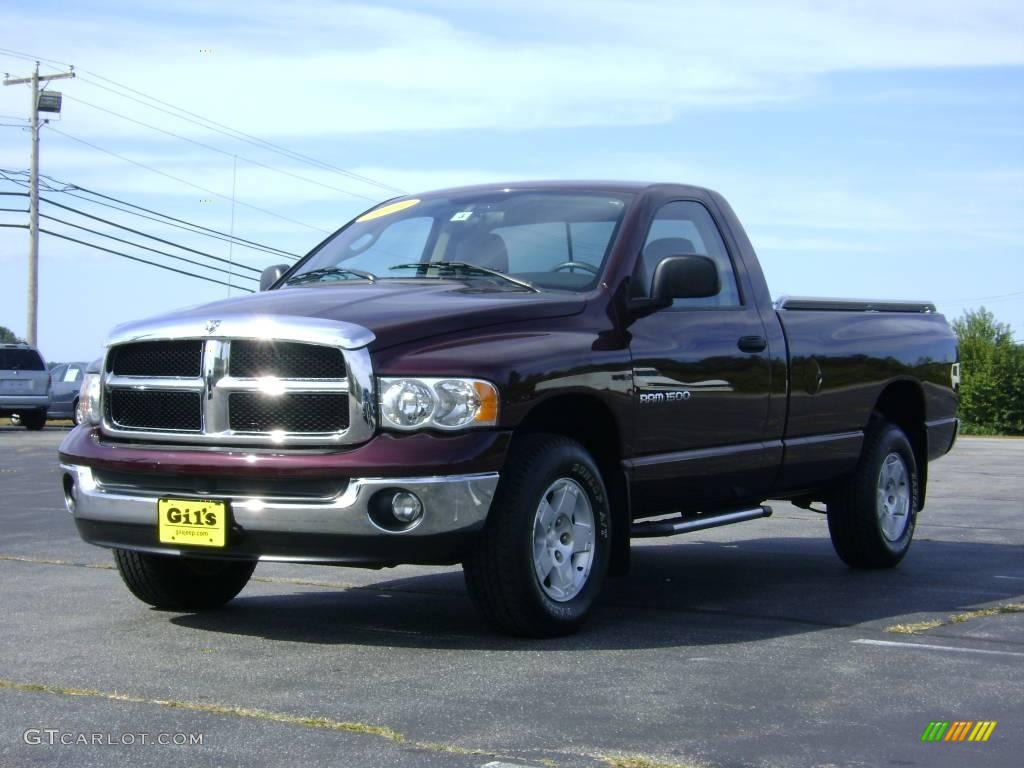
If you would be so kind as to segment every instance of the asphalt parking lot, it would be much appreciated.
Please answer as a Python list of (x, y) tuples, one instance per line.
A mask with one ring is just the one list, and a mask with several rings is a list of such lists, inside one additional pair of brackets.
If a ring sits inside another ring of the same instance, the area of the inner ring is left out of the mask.
[[(833, 554), (823, 516), (778, 503), (774, 518), (635, 546), (633, 573), (611, 584), (592, 622), (576, 637), (551, 641), (514, 641), (491, 634), (478, 619), (467, 598), (459, 569), (406, 567), (380, 571), (261, 564), (240, 597), (219, 613), (189, 614), (154, 611), (131, 597), (112, 568), (110, 553), (81, 543), (62, 504), (55, 448), (68, 430), (51, 426), (39, 434), (0, 426), (0, 578), (3, 610), (0, 631), (0, 764), (258, 766), (479, 766), (501, 764), (540, 766), (1020, 766), (1024, 733), (1024, 614), (1013, 609), (1024, 602), (1024, 440), (962, 439), (951, 455), (933, 465), (929, 497), (911, 552), (899, 569), (883, 572), (851, 572)], [(921, 743), (922, 732), (933, 721), (997, 721), (989, 741)], [(160, 734), (201, 735), (202, 745), (153, 745)], [(59, 743), (96, 732), (103, 744)]]

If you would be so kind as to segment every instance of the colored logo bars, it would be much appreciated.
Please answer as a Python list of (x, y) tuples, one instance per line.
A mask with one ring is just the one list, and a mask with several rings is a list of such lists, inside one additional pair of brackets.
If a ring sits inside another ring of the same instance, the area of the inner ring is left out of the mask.
[(921, 742), (935, 742), (939, 741), (954, 742), (961, 742), (966, 741), (981, 742), (988, 741), (998, 721), (931, 721), (920, 738)]

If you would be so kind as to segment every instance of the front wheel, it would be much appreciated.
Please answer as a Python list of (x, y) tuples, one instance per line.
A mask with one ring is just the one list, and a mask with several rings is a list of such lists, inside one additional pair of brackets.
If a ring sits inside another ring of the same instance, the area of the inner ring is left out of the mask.
[(498, 630), (517, 636), (548, 637), (567, 635), (577, 630), (585, 620), (603, 584), (608, 565), (611, 533), (608, 498), (602, 478), (592, 458), (578, 442), (557, 435), (528, 435), (519, 439), (511, 452), (481, 538), (463, 565), (469, 594), (488, 622)]
[(124, 582), (133, 595), (142, 601), (157, 608), (176, 610), (203, 610), (221, 607), (235, 597), (247, 584), (256, 565), (255, 561), (210, 560), (144, 553), (121, 549), (114, 549), (115, 564)]
[(883, 568), (895, 566), (901, 561), (909, 549), (915, 528), (919, 500), (918, 473), (914, 454), (906, 435), (895, 425), (880, 420), (869, 428), (858, 467), (849, 481), (828, 503), (828, 525), (834, 548), (844, 562), (854, 568)]

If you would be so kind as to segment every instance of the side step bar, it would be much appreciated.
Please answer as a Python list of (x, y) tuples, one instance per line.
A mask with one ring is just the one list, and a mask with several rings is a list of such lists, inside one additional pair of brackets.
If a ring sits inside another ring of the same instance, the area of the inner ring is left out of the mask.
[(631, 530), (631, 537), (638, 538), (669, 536), (717, 527), (772, 516), (773, 509), (765, 504), (754, 508), (721, 513), (693, 518), (676, 518), (646, 522), (633, 523)]

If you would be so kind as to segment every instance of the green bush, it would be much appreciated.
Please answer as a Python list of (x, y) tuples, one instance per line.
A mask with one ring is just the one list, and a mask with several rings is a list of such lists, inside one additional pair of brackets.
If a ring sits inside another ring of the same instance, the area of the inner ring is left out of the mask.
[(1014, 343), (1010, 326), (997, 321), (992, 313), (983, 307), (978, 310), (969, 310), (952, 324), (960, 345), (961, 378), (960, 399), (960, 416), (964, 423), (964, 432), (970, 434), (1001, 434), (1024, 435), (1024, 346)]
[(22, 341), (14, 332), (4, 326), (0, 326), (0, 343), (18, 343)]

